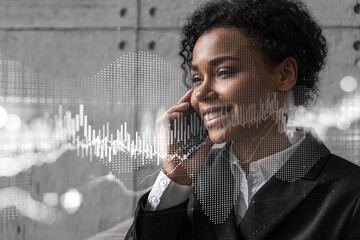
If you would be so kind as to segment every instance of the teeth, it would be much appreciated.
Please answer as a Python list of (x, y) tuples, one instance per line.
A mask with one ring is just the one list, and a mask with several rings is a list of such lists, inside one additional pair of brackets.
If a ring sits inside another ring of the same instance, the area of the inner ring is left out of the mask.
[(211, 120), (218, 117), (225, 115), (222, 111), (218, 111), (220, 112), (213, 112), (205, 114), (204, 117), (205, 120)]

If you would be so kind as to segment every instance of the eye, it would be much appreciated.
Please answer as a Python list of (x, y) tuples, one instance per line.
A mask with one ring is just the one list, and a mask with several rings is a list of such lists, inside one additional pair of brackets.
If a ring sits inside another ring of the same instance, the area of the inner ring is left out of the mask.
[(236, 74), (236, 71), (229, 69), (225, 70), (222, 70), (218, 71), (218, 72), (217, 76), (220, 77), (230, 77)]
[(197, 82), (202, 81), (202, 78), (198, 77), (193, 77), (192, 79), (192, 83), (196, 83)]
[(193, 85), (196, 86), (200, 85), (203, 80), (200, 76), (201, 75), (194, 75), (191, 79)]

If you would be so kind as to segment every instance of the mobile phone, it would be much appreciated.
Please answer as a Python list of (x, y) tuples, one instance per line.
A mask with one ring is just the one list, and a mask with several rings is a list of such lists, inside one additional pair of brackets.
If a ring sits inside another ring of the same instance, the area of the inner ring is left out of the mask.
[(171, 130), (171, 134), (173, 135), (173, 140), (177, 142), (180, 148), (180, 154), (184, 155), (188, 158), (191, 158), (194, 153), (195, 153), (207, 136), (208, 132), (201, 118), (198, 114), (190, 104), (189, 108), (182, 112), (179, 117), (171, 122), (170, 126)]

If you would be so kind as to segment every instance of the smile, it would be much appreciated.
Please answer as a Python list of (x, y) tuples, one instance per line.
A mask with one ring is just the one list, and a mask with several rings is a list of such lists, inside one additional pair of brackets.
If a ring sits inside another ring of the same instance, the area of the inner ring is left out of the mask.
[(212, 120), (219, 117), (223, 116), (227, 113), (221, 112), (212, 112), (214, 113), (209, 113), (205, 115), (204, 114), (204, 119), (208, 121), (208, 120)]
[(219, 127), (220, 127), (220, 125), (223, 121), (229, 114), (229, 112), (233, 109), (232, 106), (227, 106), (229, 107), (214, 108), (210, 108), (202, 111), (204, 122), (206, 128)]

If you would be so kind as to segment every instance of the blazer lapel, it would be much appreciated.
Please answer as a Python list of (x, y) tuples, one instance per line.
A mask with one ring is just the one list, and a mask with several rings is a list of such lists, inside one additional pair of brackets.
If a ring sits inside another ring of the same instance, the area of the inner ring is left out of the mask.
[(246, 239), (263, 239), (277, 227), (307, 196), (315, 188), (318, 183), (314, 181), (318, 175), (330, 154), (329, 150), (320, 142), (314, 138), (308, 133), (304, 141), (290, 158), (279, 171), (274, 174), (269, 180), (254, 196), (245, 215), (242, 220), (239, 227), (239, 235)]
[(237, 230), (234, 209), (234, 204), (236, 200), (234, 197), (235, 186), (231, 172), (229, 162), (229, 152), (231, 143), (227, 143), (223, 149), (218, 152), (213, 160), (210, 164), (206, 164), (198, 175), (194, 185), (195, 197), (200, 204), (202, 210), (212, 223), (216, 235), (216, 239), (237, 239)]
[(234, 211), (232, 210), (225, 221), (223, 223), (219, 224), (214, 224), (214, 230), (216, 234), (216, 239), (222, 239), (220, 240), (231, 239), (238, 239), (238, 232), (236, 224), (236, 219)]

